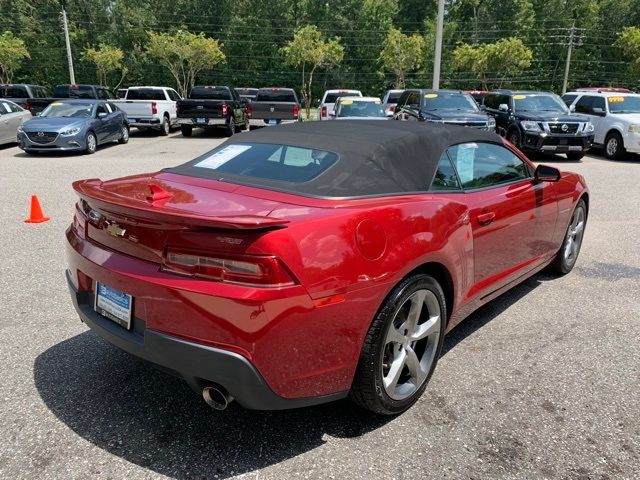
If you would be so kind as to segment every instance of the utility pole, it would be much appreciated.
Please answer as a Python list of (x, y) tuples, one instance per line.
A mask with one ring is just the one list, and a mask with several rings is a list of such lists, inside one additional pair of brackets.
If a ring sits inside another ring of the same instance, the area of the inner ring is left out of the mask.
[(71, 48), (68, 29), (68, 24), (67, 19), (66, 12), (63, 4), (62, 11), (63, 26), (64, 30), (66, 47), (70, 80), (70, 84), (75, 84), (75, 79), (73, 63)]
[(568, 79), (570, 70), (570, 66), (572, 51), (574, 43), (575, 27), (575, 19), (570, 30), (570, 34), (567, 54), (565, 70), (562, 91), (562, 95), (566, 94), (567, 89)]
[(434, 59), (433, 76), (432, 89), (439, 89), (442, 46), (444, 16), (444, 0), (439, 0), (438, 5), (438, 11), (435, 44)]

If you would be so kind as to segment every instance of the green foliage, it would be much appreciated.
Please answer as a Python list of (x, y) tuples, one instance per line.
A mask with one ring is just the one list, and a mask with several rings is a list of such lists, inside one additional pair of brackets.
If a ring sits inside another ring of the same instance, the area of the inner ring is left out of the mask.
[(88, 47), (84, 50), (83, 59), (95, 65), (98, 84), (107, 86), (107, 78), (108, 74), (117, 70), (121, 71), (120, 81), (112, 88), (117, 89), (124, 78), (128, 70), (123, 64), (124, 52), (119, 48), (107, 44), (101, 43), (98, 48)]
[(211, 68), (226, 59), (225, 55), (222, 50), (222, 45), (218, 40), (206, 37), (203, 33), (197, 34), (182, 30), (178, 30), (174, 33), (162, 33), (148, 32), (149, 39), (146, 48), (148, 54), (168, 69), (176, 82), (177, 88), (181, 95), (186, 96), (195, 84), (196, 78), (199, 72), (206, 68)]
[(424, 52), (426, 47), (424, 38), (418, 34), (414, 34), (410, 36), (403, 33), (397, 29), (393, 28), (389, 30), (386, 38), (383, 43), (379, 58), (385, 70), (392, 72), (395, 76), (395, 83), (394, 88), (404, 88), (405, 84), (405, 76), (408, 71), (417, 69), (422, 66), (424, 59)]
[(6, 30), (0, 37), (0, 83), (7, 83), (11, 82), (13, 74), (21, 65), (23, 59), (30, 58), (30, 54), (22, 40), (14, 36), (12, 32)]
[(308, 25), (301, 28), (295, 33), (294, 37), (282, 50), (287, 64), (295, 68), (302, 68), (302, 86), (301, 90), (304, 98), (308, 117), (310, 113), (312, 98), (312, 91), (313, 75), (317, 68), (329, 68), (340, 64), (344, 57), (344, 49), (340, 43), (340, 38), (336, 37), (328, 40), (324, 40), (322, 34), (315, 25)]
[(460, 44), (453, 52), (453, 64), (456, 69), (474, 73), (481, 81), (484, 89), (488, 89), (490, 85), (500, 88), (506, 77), (516, 76), (530, 67), (533, 59), (533, 53), (531, 49), (525, 46), (521, 40), (512, 37), (481, 45)]
[(622, 32), (616, 41), (614, 45), (622, 50), (622, 51), (631, 61), (630, 70), (636, 73), (640, 73), (640, 27), (627, 27)]

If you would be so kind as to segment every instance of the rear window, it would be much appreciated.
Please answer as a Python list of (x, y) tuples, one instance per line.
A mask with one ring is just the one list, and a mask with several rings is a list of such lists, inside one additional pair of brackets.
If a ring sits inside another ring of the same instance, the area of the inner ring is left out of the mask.
[(342, 92), (328, 93), (327, 93), (325, 98), (324, 103), (335, 103), (336, 101), (339, 97), (348, 96), (360, 96), (362, 95), (358, 92), (348, 91), (340, 91)]
[(126, 99), (131, 100), (165, 100), (165, 96), (163, 91), (158, 89), (129, 89), (127, 94)]
[[(282, 144), (243, 143), (229, 145), (215, 149), (185, 165), (183, 167), (194, 167), (202, 172), (202, 176), (208, 176), (207, 171), (213, 171), (221, 175), (230, 174), (241, 177), (256, 178), (289, 183), (304, 183), (315, 178), (337, 161), (337, 155), (327, 151)], [(177, 167), (178, 173), (181, 167)]]
[(245, 96), (254, 97), (258, 94), (258, 89), (250, 88), (236, 88), (235, 91), (241, 96)]
[(25, 87), (17, 86), (10, 87), (0, 87), (0, 97), (11, 98), (25, 98), (28, 96)]
[(78, 85), (71, 87), (67, 85), (61, 85), (55, 87), (54, 91), (53, 96), (57, 98), (94, 98), (94, 89), (90, 86), (84, 86)]
[(291, 102), (296, 103), (297, 101), (295, 94), (293, 90), (271, 89), (261, 89), (257, 92), (256, 101), (261, 102)]
[(191, 99), (218, 100), (233, 100), (232, 95), (228, 87), (196, 87), (191, 90), (189, 97)]

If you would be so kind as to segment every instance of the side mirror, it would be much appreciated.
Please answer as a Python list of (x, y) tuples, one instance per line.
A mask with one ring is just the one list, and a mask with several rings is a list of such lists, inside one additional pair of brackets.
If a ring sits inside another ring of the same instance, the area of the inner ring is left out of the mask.
[(505, 112), (505, 113), (509, 111), (509, 108), (507, 104), (501, 103), (503, 104), (499, 104), (498, 110), (501, 112)]
[(592, 109), (592, 113), (595, 115), (600, 116), (604, 116), (606, 115), (604, 109), (603, 109), (599, 107), (593, 107)]
[(102, 119), (106, 118), (108, 114), (105, 112), (101, 112), (99, 113), (98, 114), (98, 118)]
[(486, 111), (486, 106), (483, 104), (479, 104), (478, 106), (481, 111)]
[(569, 107), (569, 111), (572, 113), (576, 112), (575, 111), (575, 105), (570, 105)]
[(560, 180), (561, 176), (560, 170), (554, 167), (542, 164), (541, 164), (536, 167), (534, 177), (537, 182), (556, 182)]

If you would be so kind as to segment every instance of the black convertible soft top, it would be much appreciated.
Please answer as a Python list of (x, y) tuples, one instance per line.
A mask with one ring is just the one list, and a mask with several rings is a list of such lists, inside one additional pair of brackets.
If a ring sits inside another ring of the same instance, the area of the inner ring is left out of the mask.
[(300, 183), (287, 182), (232, 174), (194, 166), (208, 154), (180, 166), (164, 170), (173, 173), (208, 178), (309, 196), (337, 198), (390, 195), (423, 192), (430, 186), (442, 153), (452, 145), (471, 142), (504, 143), (497, 134), (466, 127), (421, 122), (381, 121), (322, 121), (298, 123), (266, 128), (235, 136), (220, 146), (262, 143), (303, 147), (335, 153), (339, 157), (336, 162), (313, 179)]

